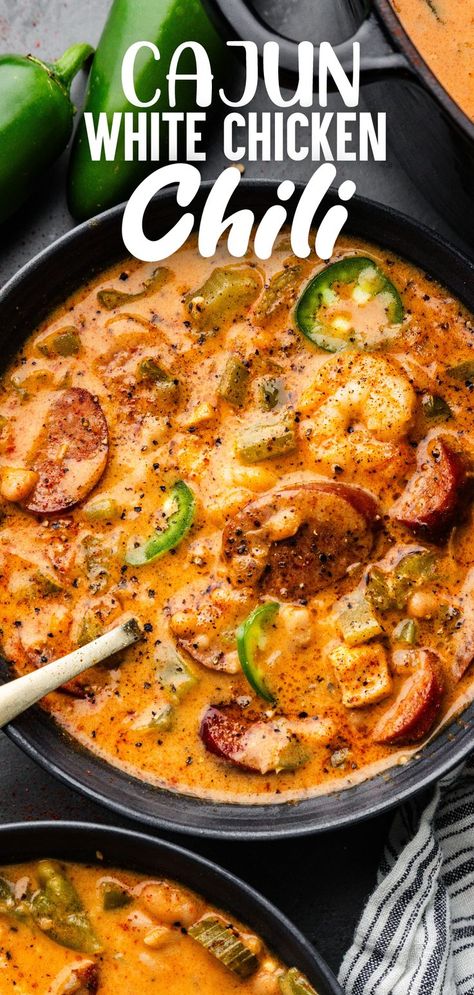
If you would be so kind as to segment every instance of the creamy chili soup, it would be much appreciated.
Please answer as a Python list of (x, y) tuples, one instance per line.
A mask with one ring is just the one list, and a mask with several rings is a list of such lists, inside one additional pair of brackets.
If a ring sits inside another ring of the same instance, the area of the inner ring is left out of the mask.
[(256, 935), (234, 919), (185, 888), (168, 880), (152, 879), (126, 871), (44, 861), (7, 867), (0, 871), (0, 991), (26, 995), (114, 995), (124, 992), (160, 995), (193, 995), (198, 992), (214, 995), (318, 995), (298, 969), (284, 967)]
[(143, 641), (50, 696), (44, 704), (65, 731), (107, 761), (151, 783), (214, 799), (248, 802), (282, 801), (340, 787), (402, 759), (471, 698), (469, 666), (474, 655), (474, 558), (471, 487), (474, 438), (472, 320), (458, 300), (410, 264), (357, 239), (342, 238), (329, 265), (293, 257), (284, 236), (270, 262), (231, 260), (223, 247), (212, 261), (200, 258), (193, 238), (164, 268), (125, 261), (76, 294), (33, 333), (4, 375), (0, 392), (2, 492), (0, 625), (3, 652), (18, 674), (40, 667), (133, 615), (142, 624)]
[(433, 72), (454, 100), (470, 118), (474, 120), (474, 0), (392, 0), (393, 6), (408, 34)]

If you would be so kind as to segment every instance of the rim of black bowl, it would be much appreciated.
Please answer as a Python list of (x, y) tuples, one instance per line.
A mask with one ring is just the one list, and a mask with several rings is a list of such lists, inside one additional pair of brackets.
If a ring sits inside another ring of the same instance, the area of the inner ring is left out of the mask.
[[(46, 857), (82, 863), (92, 863), (100, 867), (113, 866), (152, 875), (160, 874), (189, 887), (216, 905), (233, 914), (257, 933), (287, 967), (295, 966), (305, 974), (321, 995), (342, 995), (342, 991), (333, 973), (316, 949), (285, 915), (261, 894), (232, 873), (213, 862), (175, 844), (132, 830), (90, 823), (66, 821), (40, 821), (31, 823), (11, 823), (0, 826), (0, 848), (2, 865)], [(97, 858), (97, 850), (103, 855), (103, 860)]]
[[(153, 827), (196, 836), (260, 840), (310, 834), (347, 826), (388, 810), (433, 783), (465, 758), (474, 744), (472, 738), (474, 702), (404, 765), (397, 765), (348, 788), (291, 802), (246, 805), (203, 799), (151, 785), (105, 762), (67, 736), (41, 707), (33, 707), (5, 728), (10, 739), (45, 769), (71, 787), (121, 815)], [(121, 221), (124, 205), (118, 206), (69, 232), (23, 267), (0, 292), (0, 338), (12, 338), (4, 351), (12, 353), (48, 311), (86, 280), (127, 255), (121, 240)], [(362, 198), (354, 198), (349, 205), (349, 220), (345, 231), (376, 243), (407, 258), (447, 285), (448, 289), (474, 311), (474, 264), (446, 241), (404, 215)], [(254, 210), (257, 218), (274, 202), (278, 180), (243, 180), (230, 203), (230, 211), (242, 206)], [(149, 208), (148, 225), (158, 233), (177, 217), (173, 191), (168, 190), (157, 196)], [(199, 212), (213, 181), (203, 183), (193, 205)], [(339, 201), (334, 191), (324, 199), (323, 210)], [(287, 204), (290, 214), (303, 185), (296, 185), (295, 197)], [(0, 682), (9, 679), (4, 666), (0, 673)]]

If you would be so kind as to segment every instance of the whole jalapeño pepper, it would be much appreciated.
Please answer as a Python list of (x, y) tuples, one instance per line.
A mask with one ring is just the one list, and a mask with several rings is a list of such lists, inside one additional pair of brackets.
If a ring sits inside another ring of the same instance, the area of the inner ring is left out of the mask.
[(41, 175), (65, 149), (71, 135), (75, 109), (70, 98), (70, 89), (73, 78), (93, 53), (91, 46), (83, 43), (71, 46), (55, 64), (48, 64), (30, 55), (25, 56), (8, 54), (0, 56), (0, 221), (4, 221), (18, 209), (31, 193)]
[[(110, 131), (114, 113), (132, 113), (135, 131), (138, 113), (165, 112), (187, 112), (195, 109), (195, 82), (179, 82), (176, 89), (176, 107), (169, 106), (167, 75), (173, 53), (180, 44), (190, 41), (201, 43), (208, 54), (215, 79), (220, 70), (225, 49), (199, 0), (114, 0), (98, 46), (91, 70), (84, 111), (91, 114), (95, 130), (101, 113), (105, 113)], [(98, 161), (92, 161), (84, 118), (80, 122), (75, 138), (70, 163), (68, 194), (69, 207), (74, 217), (82, 220), (127, 199), (146, 174), (167, 160), (165, 139), (160, 135), (160, 162), (140, 162), (135, 154), (132, 161), (125, 161), (123, 133), (123, 120), (113, 160), (107, 161), (103, 154)], [(152, 51), (144, 47), (135, 59), (134, 83), (140, 101), (152, 101), (157, 90), (161, 91), (159, 101), (147, 108), (137, 108), (128, 102), (122, 87), (122, 64), (125, 53), (131, 45), (140, 41), (152, 42), (159, 49), (160, 59), (156, 60)], [(194, 57), (190, 51), (185, 51), (179, 61), (179, 74), (196, 72)]]

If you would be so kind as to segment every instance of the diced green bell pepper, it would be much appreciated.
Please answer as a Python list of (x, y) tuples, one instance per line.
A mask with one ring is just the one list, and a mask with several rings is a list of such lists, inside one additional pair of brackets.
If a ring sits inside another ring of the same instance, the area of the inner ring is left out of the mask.
[(143, 283), (143, 288), (140, 292), (133, 293), (112, 289), (106, 289), (102, 290), (97, 293), (97, 298), (99, 305), (107, 310), (113, 310), (125, 304), (140, 300), (157, 292), (163, 287), (170, 277), (171, 273), (169, 269), (165, 267), (159, 267), (154, 272), (150, 278)]
[(222, 328), (227, 327), (234, 321), (242, 318), (261, 292), (263, 281), (258, 269), (247, 266), (231, 266), (226, 268), (217, 267), (201, 287), (187, 294), (185, 301), (186, 312), (194, 329), (201, 333), (215, 332)]
[(392, 637), (395, 642), (403, 643), (411, 646), (416, 644), (418, 642), (419, 634), (419, 626), (415, 619), (408, 619), (408, 618), (400, 621), (393, 631)]
[(422, 408), (424, 416), (432, 422), (440, 422), (445, 421), (452, 417), (452, 411), (448, 403), (440, 395), (425, 394), (422, 399)]

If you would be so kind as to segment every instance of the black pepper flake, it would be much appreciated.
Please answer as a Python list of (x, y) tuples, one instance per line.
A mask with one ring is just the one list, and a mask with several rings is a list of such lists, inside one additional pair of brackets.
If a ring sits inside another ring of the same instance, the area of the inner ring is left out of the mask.
[(147, 632), (149, 633), (153, 631), (153, 627), (152, 623), (148, 622), (146, 623), (145, 623), (143, 627), (145, 632)]

